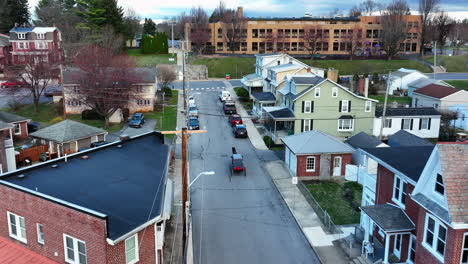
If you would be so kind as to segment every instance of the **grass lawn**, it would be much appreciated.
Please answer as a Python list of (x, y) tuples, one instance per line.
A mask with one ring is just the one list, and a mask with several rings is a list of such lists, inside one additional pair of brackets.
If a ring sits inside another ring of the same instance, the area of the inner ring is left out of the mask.
[[(162, 131), (171, 131), (176, 129), (177, 123), (177, 113), (178, 93), (177, 89), (172, 91), (172, 96), (169, 103), (172, 106), (164, 106), (164, 113), (161, 111), (156, 111), (145, 113), (145, 117), (148, 119), (156, 119), (156, 125), (155, 129)], [(167, 135), (165, 136), (172, 139), (175, 135)]]
[[(450, 56), (438, 55), (436, 59), (436, 63), (437, 65), (441, 65), (446, 68), (447, 72), (468, 72), (468, 55)], [(433, 64), (434, 60), (433, 56), (426, 56), (425, 55), (424, 60), (432, 64)]]
[(169, 61), (169, 58), (173, 56), (170, 54), (142, 54), (140, 49), (129, 49), (128, 48), (127, 53), (135, 58), (138, 66), (140, 67), (144, 67), (150, 65), (150, 66), (154, 66), (160, 64), (176, 64), (177, 62), (177, 57), (178, 56), (174, 55), (175, 60), (173, 61)]
[(457, 88), (461, 89), (468, 90), (468, 80), (447, 80), (444, 82), (446, 82), (452, 85)]
[(230, 74), (232, 79), (238, 79), (245, 75), (250, 74), (255, 72), (255, 58), (224, 57), (222, 58), (196, 58), (193, 62), (193, 64), (202, 65), (207, 65), (208, 69), (208, 76), (214, 78), (225, 78), (225, 74)]
[[(394, 102), (405, 104), (411, 104), (411, 97), (399, 96), (391, 96), (389, 95), (387, 99), (387, 104)], [(380, 102), (377, 104), (384, 104), (385, 96), (386, 95), (370, 95), (369, 98), (378, 100)]]
[(306, 186), (323, 209), (327, 211), (336, 225), (355, 224), (359, 223), (360, 217), (360, 213), (353, 208), (350, 201), (345, 200), (344, 196), (345, 192), (345, 188), (350, 188), (353, 192), (353, 199), (359, 206), (361, 202), (362, 187), (355, 183), (346, 183), (344, 187), (337, 183), (333, 182), (322, 181), (322, 182), (315, 184), (307, 184)]

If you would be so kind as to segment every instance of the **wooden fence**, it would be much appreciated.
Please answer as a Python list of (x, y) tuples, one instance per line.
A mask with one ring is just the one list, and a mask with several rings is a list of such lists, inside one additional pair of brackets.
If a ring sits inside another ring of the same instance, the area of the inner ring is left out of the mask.
[(31, 160), (32, 162), (36, 162), (39, 161), (39, 155), (44, 152), (47, 152), (48, 150), (48, 146), (46, 145), (39, 145), (41, 146), (36, 146), (25, 149), (20, 151), (21, 152), (17, 155), (16, 156), (16, 162), (23, 162), (25, 158), (27, 158)]

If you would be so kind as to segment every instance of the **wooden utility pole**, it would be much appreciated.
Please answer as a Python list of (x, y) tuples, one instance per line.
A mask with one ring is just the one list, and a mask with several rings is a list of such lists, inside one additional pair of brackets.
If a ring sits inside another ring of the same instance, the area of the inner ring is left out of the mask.
[(387, 86), (385, 94), (384, 103), (383, 111), (382, 113), (381, 124), (379, 136), (379, 140), (381, 141), (383, 136), (383, 130), (385, 123), (386, 110), (387, 106), (387, 101), (389, 89), (390, 83), (391, 73), (390, 71), (387, 80)]

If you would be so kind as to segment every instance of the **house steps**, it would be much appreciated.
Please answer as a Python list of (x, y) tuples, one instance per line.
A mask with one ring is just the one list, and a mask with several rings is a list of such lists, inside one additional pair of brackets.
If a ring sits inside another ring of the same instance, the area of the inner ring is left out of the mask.
[(348, 263), (350, 264), (374, 264), (371, 261), (366, 258), (362, 256), (357, 256), (359, 257), (355, 258)]

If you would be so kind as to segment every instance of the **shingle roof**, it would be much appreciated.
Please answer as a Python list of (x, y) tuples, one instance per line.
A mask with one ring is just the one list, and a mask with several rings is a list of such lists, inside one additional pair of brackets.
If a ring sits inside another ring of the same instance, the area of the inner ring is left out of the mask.
[(403, 68), (400, 68), (400, 69), (394, 72), (392, 72), (390, 76), (392, 77), (396, 77), (400, 78), (413, 73), (418, 71), (414, 70), (408, 69)]
[(11, 123), (25, 121), (29, 121), (30, 119), (14, 114), (2, 111), (0, 111), (0, 121), (6, 122), (7, 123)]
[(372, 148), (376, 147), (381, 144), (383, 143), (375, 137), (364, 132), (361, 132), (347, 139), (346, 142), (350, 145), (355, 148)]
[(21, 33), (33, 32), (31, 31), (35, 28), (33, 27), (15, 27), (13, 28), (8, 32)]
[(324, 79), (324, 78), (317, 76), (311, 76), (309, 77), (292, 77), (291, 80), (295, 82), (296, 84), (305, 85), (303, 84), (310, 85), (315, 85), (323, 81)]
[[(404, 108), (406, 107), (402, 107), (398, 108), (387, 108), (386, 111), (386, 116), (431, 116), (440, 115), (440, 114), (435, 108), (431, 107), (420, 107), (416, 108), (410, 107)], [(377, 117), (381, 117), (383, 112), (383, 108), (377, 108), (375, 112), (375, 116)]]
[(282, 140), (289, 149), (296, 154), (305, 154), (328, 153), (351, 153), (355, 150), (337, 138), (327, 134), (318, 130), (314, 130), (282, 138)]
[(303, 68), (304, 66), (296, 64), (288, 63), (286, 64), (284, 64), (272, 66), (267, 68), (269, 70), (275, 71), (276, 72), (281, 71), (285, 71), (290, 70)]
[(417, 88), (421, 88), (430, 84), (441, 82), (438, 80), (432, 79), (425, 77), (421, 77), (414, 81), (409, 83), (408, 86), (414, 87)]
[(13, 127), (13, 126), (9, 124), (2, 121), (0, 121), (0, 130), (3, 130), (8, 129)]
[(437, 144), (442, 172), (446, 193), (449, 211), (452, 223), (468, 223), (468, 144), (455, 143), (451, 144)]
[(316, 82), (309, 87), (305, 89), (299, 93), (295, 95), (294, 100), (309, 92), (311, 90), (315, 88), (315, 86), (325, 80), (327, 79), (322, 78), (317, 76)]
[(375, 148), (367, 148), (362, 150), (381, 160), (393, 168), (402, 173), (416, 182), (418, 181), (425, 166), (433, 150), (434, 146), (414, 146), (410, 147), (397, 147)]
[(393, 146), (391, 147), (404, 146), (432, 146), (435, 144), (433, 144), (427, 140), (419, 137), (410, 133), (405, 130), (399, 130), (398, 132), (388, 137), (388, 145)]
[(10, 45), (9, 38), (9, 36), (2, 34), (0, 34), (0, 47), (2, 46), (6, 46)]
[(58, 262), (53, 261), (35, 252), (17, 244), (10, 241), (0, 236), (0, 255), (1, 263), (6, 264), (33, 264), (31, 263), (38, 264), (58, 264)]
[(263, 57), (277, 55), (282, 55), (282, 53), (265, 53), (263, 54), (257, 54), (254, 56)]
[(251, 74), (249, 74), (242, 77), (250, 81), (259, 80), (263, 79), (261, 78), (263, 77), (255, 73)]
[(285, 107), (263, 107), (264, 110), (270, 115), (274, 118), (293, 118), (295, 117), (294, 114), (289, 108)]
[(449, 212), (442, 206), (426, 196), (422, 193), (418, 193), (411, 198), (419, 203), (425, 208), (447, 223), (450, 223), (450, 219)]
[(272, 102), (276, 101), (276, 98), (274, 94), (270, 92), (262, 92), (258, 93), (252, 93), (252, 97), (253, 97), (257, 100), (255, 101), (266, 102)]
[(461, 91), (458, 89), (454, 88), (436, 84), (430, 84), (414, 91), (414, 93), (417, 93), (423, 95), (429, 96), (434, 98), (438, 98), (440, 99), (452, 94)]
[(105, 130), (84, 124), (68, 119), (47, 127), (30, 134), (30, 136), (43, 139), (50, 140), (55, 142), (62, 143), (97, 135), (107, 133)]
[[(156, 79), (156, 68), (152, 67), (136, 67), (131, 69), (132, 76), (135, 80), (134, 83), (155, 83)], [(80, 68), (68, 67), (63, 70), (63, 84), (76, 84), (80, 81), (78, 80), (83, 76), (83, 72)], [(111, 71), (111, 69), (108, 70)]]
[(386, 232), (405, 231), (414, 230), (415, 226), (409, 218), (402, 209), (396, 206), (388, 204), (375, 204), (377, 205), (362, 206), (361, 209), (366, 214), (379, 226)]

